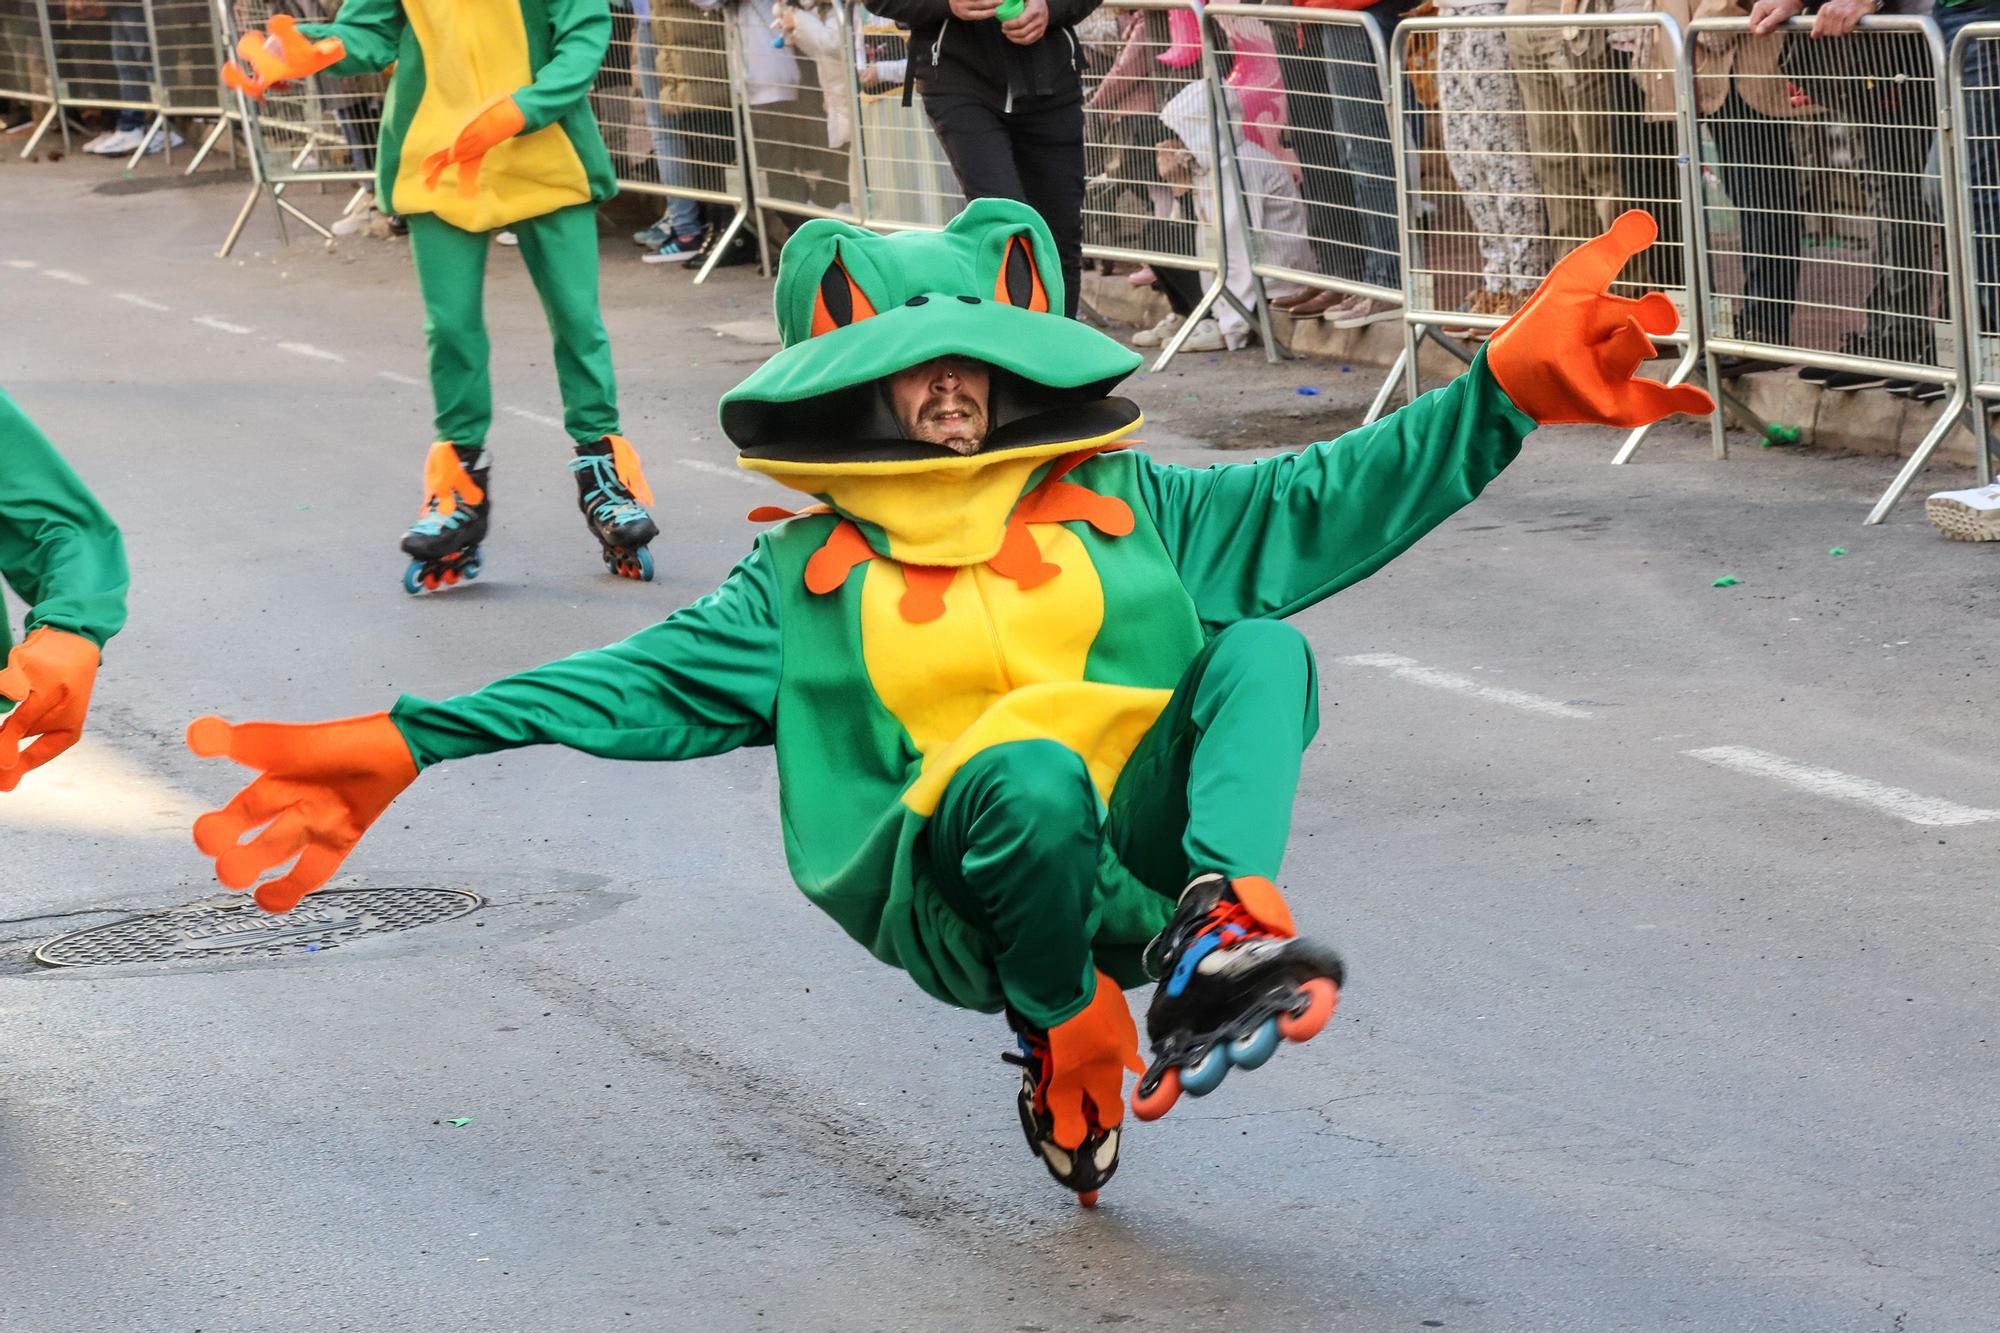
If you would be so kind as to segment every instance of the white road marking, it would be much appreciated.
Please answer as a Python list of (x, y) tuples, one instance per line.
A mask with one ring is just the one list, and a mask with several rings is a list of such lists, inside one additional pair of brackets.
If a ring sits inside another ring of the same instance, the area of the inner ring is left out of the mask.
[(2000, 820), (2000, 810), (1977, 809), (1835, 770), (1801, 763), (1771, 753), (1743, 746), (1719, 746), (1681, 752), (1704, 762), (1750, 775), (1767, 778), (1808, 793), (1864, 806), (1918, 825), (1930, 827), (1959, 826)]
[(32, 270), (38, 267), (35, 261), (24, 259), (7, 260), (8, 267), (24, 270)]
[(115, 294), (115, 299), (146, 309), (158, 312), (165, 312), (170, 310), (169, 306), (139, 295), (127, 292), (120, 292)]
[(192, 322), (204, 327), (227, 333), (240, 335), (251, 333), (253, 328), (236, 324), (211, 316), (198, 316), (192, 318)]
[(276, 344), (280, 349), (301, 356), (313, 359), (335, 362), (345, 362), (345, 357), (337, 353), (302, 342), (282, 341)]
[(753, 485), (761, 486), (765, 484), (757, 475), (738, 468), (725, 466), (705, 460), (685, 458), (673, 458), (676, 464), (704, 473), (723, 477)]
[(549, 428), (559, 430), (564, 428), (563, 422), (545, 415), (514, 406), (503, 406), (501, 410), (510, 415)]
[(187, 839), (192, 821), (206, 807), (196, 798), (168, 784), (133, 759), (86, 734), (73, 748), (22, 778), (19, 787), (0, 801), (0, 827), (131, 836), (159, 836)]
[(92, 286), (91, 280), (83, 275), (60, 269), (42, 270), (44, 276), (74, 285), (83, 286)]
[(1426, 666), (1405, 657), (1391, 654), (1360, 654), (1337, 659), (1343, 664), (1387, 670), (1399, 679), (1431, 688), (1446, 690), (1543, 716), (1580, 720), (1591, 720), (1595, 715), (1587, 709), (1521, 691), (1486, 685), (1462, 675)]
[(378, 377), (406, 387), (422, 387), (421, 382), (414, 378), (397, 372), (383, 370), (377, 372)]

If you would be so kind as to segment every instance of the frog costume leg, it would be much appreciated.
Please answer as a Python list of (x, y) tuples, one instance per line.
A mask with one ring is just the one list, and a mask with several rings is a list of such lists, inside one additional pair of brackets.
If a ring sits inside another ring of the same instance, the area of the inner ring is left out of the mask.
[(414, 263), (425, 311), (424, 327), (434, 405), (436, 438), (470, 450), (483, 446), (492, 418), (492, 398), (489, 371), (490, 343), (482, 310), (489, 235), (459, 228), (428, 212), (407, 215)]
[(620, 432), (610, 344), (599, 305), (599, 255), (595, 205), (585, 202), (514, 223), (520, 250), (544, 310), (553, 342), (554, 362), (564, 409), (564, 426), (575, 444), (588, 447)]

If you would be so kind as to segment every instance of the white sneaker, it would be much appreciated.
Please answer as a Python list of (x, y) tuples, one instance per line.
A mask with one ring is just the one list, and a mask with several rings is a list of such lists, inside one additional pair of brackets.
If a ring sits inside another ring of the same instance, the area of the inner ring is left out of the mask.
[(1983, 487), (1936, 493), (1927, 498), (1925, 506), (1926, 518), (1948, 539), (1964, 541), (2000, 541), (2000, 484)]
[(380, 215), (370, 204), (364, 203), (345, 216), (335, 221), (329, 229), (333, 235), (343, 237), (364, 233)]
[(1131, 340), (1134, 346), (1151, 347), (1163, 345), (1179, 327), (1183, 318), (1177, 314), (1170, 313), (1150, 328), (1133, 334)]
[(1218, 323), (1213, 319), (1204, 319), (1195, 326), (1179, 350), (1189, 352), (1211, 352), (1225, 350), (1227, 346), (1225, 338)]
[(163, 132), (154, 134), (147, 143), (145, 151), (148, 155), (159, 154), (168, 147), (179, 148), (185, 144), (184, 138), (174, 131), (168, 129)]
[[(102, 151), (102, 146), (116, 136), (119, 132), (114, 129), (99, 133), (77, 150), (84, 153), (96, 154)], [(10, 135), (15, 131), (9, 130)]]
[(115, 131), (110, 137), (101, 140), (98, 147), (88, 150), (97, 155), (112, 157), (125, 155), (133, 151), (139, 146), (141, 132), (136, 130)]
[(519, 244), (517, 235), (513, 231), (504, 229), (495, 233), (494, 239), (502, 246), (514, 247)]

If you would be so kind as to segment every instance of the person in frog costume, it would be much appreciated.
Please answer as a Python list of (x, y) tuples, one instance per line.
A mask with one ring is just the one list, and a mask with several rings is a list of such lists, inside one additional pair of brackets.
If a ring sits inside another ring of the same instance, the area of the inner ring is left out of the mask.
[(614, 27), (607, 0), (346, 0), (335, 22), (300, 24), (285, 14), (272, 17), (269, 32), (247, 32), (222, 76), (230, 87), (258, 99), (273, 85), (325, 72), (333, 77), (377, 73), (394, 65), (376, 152), (378, 207), (406, 219), (423, 303), (437, 438), (426, 458), (422, 514), (403, 539), (407, 592), (438, 588), (478, 575), (491, 506), (486, 437), (494, 415), (482, 297), (490, 234), (512, 230), (548, 319), (582, 512), (610, 570), (626, 577), (651, 579), (652, 496), (635, 449), (621, 435), (609, 342), (599, 309), (596, 204), (616, 193), (615, 173), (587, 100)]
[(1135, 1089), (1134, 1110), (1146, 1119), (1323, 1026), (1338, 996), (1340, 960), (1298, 935), (1276, 885), (1304, 748), (1317, 726), (1312, 650), (1283, 618), (1369, 575), (1479, 493), (1540, 421), (1633, 424), (1713, 407), (1701, 391), (1631, 378), (1677, 317), (1667, 298), (1607, 295), (1620, 265), (1652, 240), (1653, 222), (1636, 211), (1572, 254), (1458, 379), (1378, 423), (1286, 456), (1201, 470), (1162, 465), (1125, 446), (1142, 413), (1114, 390), (1140, 358), (1086, 325), (1065, 319), (1056, 249), (1040, 216), (1018, 202), (977, 200), (940, 234), (877, 235), (832, 219), (805, 223), (785, 247), (775, 301), (784, 348), (721, 400), (721, 423), (743, 466), (811, 497), (809, 506), (752, 513), (774, 523), (715, 591), (624, 642), (548, 664), (441, 703), (405, 695), (387, 713), (305, 726), (197, 720), (188, 735), (197, 754), (231, 757), (264, 773), (194, 830), (224, 886), (242, 889), (297, 855), (296, 867), (255, 890), (260, 906), (281, 912), (326, 880), (370, 824), (424, 767), (538, 742), (624, 759), (688, 759), (755, 744), (775, 747), (786, 858), (800, 888), (859, 942), (943, 1002), (1008, 1016), (1021, 1041), (1023, 1130), (1052, 1173), (1087, 1202), (1116, 1166), (1126, 1070), (1139, 1068), (1136, 1028), (1121, 991), (1160, 978), (1147, 1018), (1154, 1059)]
[(128, 574), (121, 535), (113, 521), (49, 441), (4, 391), (0, 391), (0, 578), (28, 602), (24, 641), (13, 645), (4, 600), (0, 597), (0, 794), (14, 790), (26, 774), (74, 746), (83, 729), (104, 645), (124, 626)]

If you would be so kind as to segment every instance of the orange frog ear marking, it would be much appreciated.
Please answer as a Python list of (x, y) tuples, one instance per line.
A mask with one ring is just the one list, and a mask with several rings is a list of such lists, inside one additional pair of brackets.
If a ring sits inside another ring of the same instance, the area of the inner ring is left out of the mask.
[(875, 558), (876, 554), (858, 527), (850, 520), (842, 520), (831, 531), (820, 549), (809, 558), (804, 571), (805, 583), (810, 592), (820, 595), (831, 593), (842, 586), (853, 569)]
[(1027, 234), (1017, 234), (1009, 238), (1006, 253), (997, 278), (993, 299), (997, 302), (1044, 313), (1050, 311), (1048, 296), (1040, 277)]
[(899, 610), (906, 622), (913, 624), (925, 624), (937, 620), (945, 611), (944, 595), (958, 572), (954, 567), (904, 565), (902, 569), (906, 585), (905, 592), (899, 602)]
[(867, 295), (852, 278), (837, 255), (821, 278), (815, 302), (810, 335), (814, 337), (874, 316), (877, 312)]

